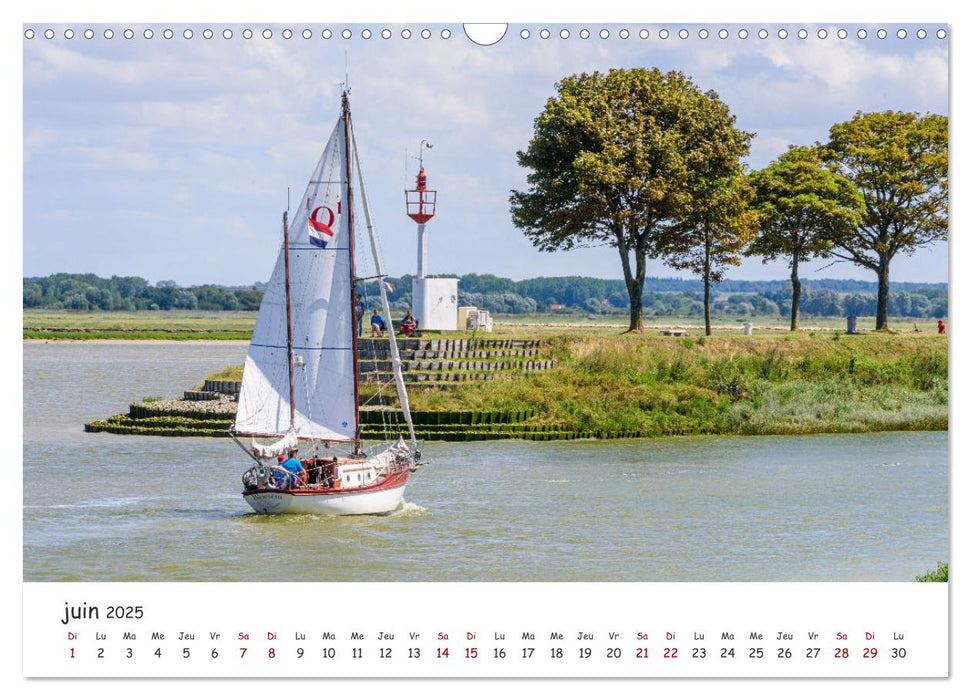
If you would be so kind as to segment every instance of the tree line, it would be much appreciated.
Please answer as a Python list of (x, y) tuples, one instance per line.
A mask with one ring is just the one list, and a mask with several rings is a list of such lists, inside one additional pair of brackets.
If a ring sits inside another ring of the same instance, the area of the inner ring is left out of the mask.
[[(64, 309), (82, 311), (196, 310), (258, 310), (265, 285), (258, 283), (248, 287), (228, 287), (212, 285), (181, 287), (166, 279), (153, 285), (141, 277), (102, 277), (92, 274), (57, 274), (23, 279), (23, 308)], [(478, 307), (502, 314), (530, 314), (538, 312), (585, 313), (621, 315), (629, 312), (630, 305), (625, 281), (582, 277), (544, 277), (517, 281), (488, 274), (459, 275), (459, 304)], [(711, 303), (713, 313), (733, 316), (786, 316), (790, 314), (791, 288), (787, 280), (766, 281), (726, 280), (713, 286), (718, 296)], [(802, 312), (816, 316), (874, 316), (877, 307), (876, 284), (852, 280), (803, 280)], [(650, 278), (645, 281), (641, 304), (644, 316), (701, 316), (704, 312), (702, 283), (678, 278)], [(920, 318), (947, 317), (947, 284), (897, 283), (889, 296), (888, 309), (892, 316)], [(394, 290), (388, 293), (390, 304), (397, 310), (411, 309), (411, 275), (387, 278)], [(369, 281), (358, 286), (368, 299), (378, 299), (377, 282)]]
[[(488, 309), (493, 313), (528, 314), (538, 311), (569, 315), (578, 313), (619, 316), (629, 314), (626, 292), (617, 292), (607, 297), (592, 296), (577, 300), (568, 305), (553, 302), (547, 305), (514, 292), (474, 293), (465, 292), (459, 287), (459, 304)], [(786, 286), (773, 292), (717, 294), (709, 300), (711, 314), (734, 318), (790, 316), (791, 289)], [(800, 310), (804, 315), (816, 317), (875, 316), (877, 308), (876, 293), (839, 293), (830, 289), (812, 289), (804, 280)], [(946, 318), (948, 314), (947, 291), (926, 289), (924, 290), (891, 292), (888, 298), (888, 312), (890, 316), (905, 318)], [(642, 317), (699, 317), (705, 314), (703, 292), (651, 292), (642, 293)], [(404, 295), (395, 308), (410, 308), (410, 295)]]
[(93, 274), (56, 273), (45, 277), (23, 278), (23, 308), (41, 308), (86, 311), (126, 311), (183, 309), (188, 310), (258, 310), (262, 297), (262, 284), (244, 288), (233, 288), (211, 285), (181, 287), (171, 280), (158, 281), (154, 286), (141, 277), (121, 276), (102, 278)]
[(527, 189), (510, 193), (512, 221), (540, 250), (557, 251), (604, 244), (617, 249), (629, 300), (630, 331), (643, 330), (642, 294), (649, 260), (658, 260), (701, 278), (706, 332), (711, 333), (712, 286), (745, 256), (785, 260), (790, 270), (790, 328), (797, 330), (801, 298), (800, 264), (814, 257), (849, 262), (876, 274), (876, 329), (885, 329), (890, 308), (890, 264), (895, 257), (948, 238), (948, 118), (942, 115), (899, 112), (861, 113), (830, 128), (827, 142), (793, 146), (762, 170), (749, 172), (744, 162), (755, 134), (737, 129), (735, 116), (714, 91), (704, 91), (679, 71), (662, 72), (656, 68), (584, 73), (563, 78), (534, 122), (534, 133), (526, 149), (517, 153), (518, 163), (527, 170)]

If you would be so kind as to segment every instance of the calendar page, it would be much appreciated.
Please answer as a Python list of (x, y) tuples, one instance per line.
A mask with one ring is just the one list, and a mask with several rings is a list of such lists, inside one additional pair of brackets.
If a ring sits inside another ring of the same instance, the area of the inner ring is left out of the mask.
[(262, 696), (270, 687), (246, 680), (281, 679), (313, 692), (379, 690), (400, 679), (409, 692), (493, 692), (532, 679), (553, 691), (572, 679), (625, 693), (685, 692), (691, 679), (749, 681), (744, 692), (817, 694), (836, 680), (865, 679), (888, 693), (953, 691), (950, 609), (951, 512), (949, 342), (955, 317), (949, 289), (950, 26), (939, 12), (905, 21), (670, 21), (648, 13), (484, 24), (367, 17), (332, 19), (318, 9), (270, 22), (158, 16), (142, 22), (46, 12), (21, 22), (23, 151), (22, 674), (28, 691), (142, 692), (147, 679), (180, 679), (150, 692), (226, 689)]

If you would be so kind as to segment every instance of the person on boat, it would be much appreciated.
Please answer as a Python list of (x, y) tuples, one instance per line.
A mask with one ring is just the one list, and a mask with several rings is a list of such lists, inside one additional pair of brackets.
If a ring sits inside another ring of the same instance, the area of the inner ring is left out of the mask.
[(319, 478), (319, 469), (314, 470), (315, 460), (312, 458), (305, 460), (301, 460), (302, 470), (300, 475), (303, 481), (303, 484), (308, 486), (311, 484), (312, 474)]
[(280, 454), (277, 458), (276, 467), (269, 470), (270, 478), (270, 486), (274, 488), (287, 488), (290, 474), (282, 469), (282, 465), (286, 457)]
[(338, 468), (338, 459), (334, 457), (330, 460), (324, 462), (322, 484), (328, 488), (332, 488), (337, 478)]
[(416, 323), (411, 310), (408, 310), (401, 323), (401, 331), (406, 336), (410, 336), (414, 331), (416, 327)]
[(382, 317), (375, 308), (370, 319), (372, 337), (376, 336), (381, 332), (385, 330), (385, 323)]
[(279, 465), (290, 475), (289, 479), (292, 485), (306, 484), (306, 472), (304, 466), (296, 456), (296, 451), (291, 450), (288, 454), (288, 458)]

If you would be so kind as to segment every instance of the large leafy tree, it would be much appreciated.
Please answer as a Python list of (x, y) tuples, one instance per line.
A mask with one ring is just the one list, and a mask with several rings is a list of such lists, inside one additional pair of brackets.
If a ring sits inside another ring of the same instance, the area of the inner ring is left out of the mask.
[(887, 322), (891, 260), (900, 252), (909, 255), (933, 242), (948, 239), (948, 119), (942, 115), (889, 112), (856, 114), (851, 120), (832, 126), (825, 154), (831, 168), (852, 181), (864, 198), (865, 208), (863, 219), (852, 236), (838, 242), (830, 253), (834, 256), (871, 270), (878, 275), (876, 329), (887, 329)]
[(691, 178), (692, 207), (685, 216), (667, 228), (658, 239), (656, 250), (672, 267), (689, 270), (703, 279), (703, 303), (706, 335), (711, 335), (710, 300), (711, 283), (721, 281), (727, 268), (740, 263), (742, 252), (757, 233), (757, 215), (750, 207), (752, 190), (739, 165), (734, 174), (721, 178), (708, 178), (701, 172)]
[(513, 191), (510, 200), (513, 220), (538, 249), (550, 251), (600, 245), (617, 248), (630, 301), (630, 332), (643, 330), (642, 295), (648, 255), (652, 254), (662, 233), (691, 212), (693, 203), (691, 182), (698, 172), (715, 181), (735, 174), (740, 160), (748, 151), (751, 135), (735, 128), (733, 115), (713, 91), (703, 92), (680, 72), (663, 73), (657, 69), (615, 70), (570, 76), (562, 80), (534, 124), (534, 134), (526, 150), (517, 153), (519, 164), (529, 170), (527, 191)]
[(755, 191), (755, 204), (759, 218), (759, 232), (747, 254), (760, 256), (765, 260), (783, 258), (788, 259), (792, 289), (792, 301), (790, 313), (790, 330), (798, 330), (801, 287), (799, 276), (799, 264), (813, 258), (827, 257), (835, 241), (848, 240), (862, 222), (863, 198), (851, 181), (824, 168), (819, 148), (791, 147), (788, 151), (764, 169), (750, 174), (750, 181)]

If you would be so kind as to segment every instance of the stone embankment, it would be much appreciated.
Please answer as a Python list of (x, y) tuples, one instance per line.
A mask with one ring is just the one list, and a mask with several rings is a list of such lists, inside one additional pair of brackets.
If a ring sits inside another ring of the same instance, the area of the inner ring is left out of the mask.
[[(405, 380), (411, 390), (447, 390), (462, 382), (490, 381), (498, 377), (553, 369), (555, 362), (544, 355), (540, 340), (487, 339), (431, 340), (409, 338), (398, 341)], [(163, 399), (131, 404), (128, 412), (86, 424), (85, 431), (124, 434), (175, 436), (226, 437), (235, 415), (240, 381), (205, 380), (201, 388), (185, 391), (182, 399)], [(536, 440), (572, 439), (590, 437), (637, 437), (634, 433), (610, 435), (561, 430), (554, 426), (537, 422), (533, 411), (413, 411), (412, 419), (420, 439), (459, 441), (514, 438)], [(359, 344), (359, 365), (363, 401), (371, 403), (376, 391), (367, 387), (391, 381), (390, 347), (386, 339), (360, 339)], [(366, 439), (381, 439), (387, 434), (406, 430), (400, 410), (393, 405), (375, 408), (365, 404), (360, 410), (362, 435)]]

